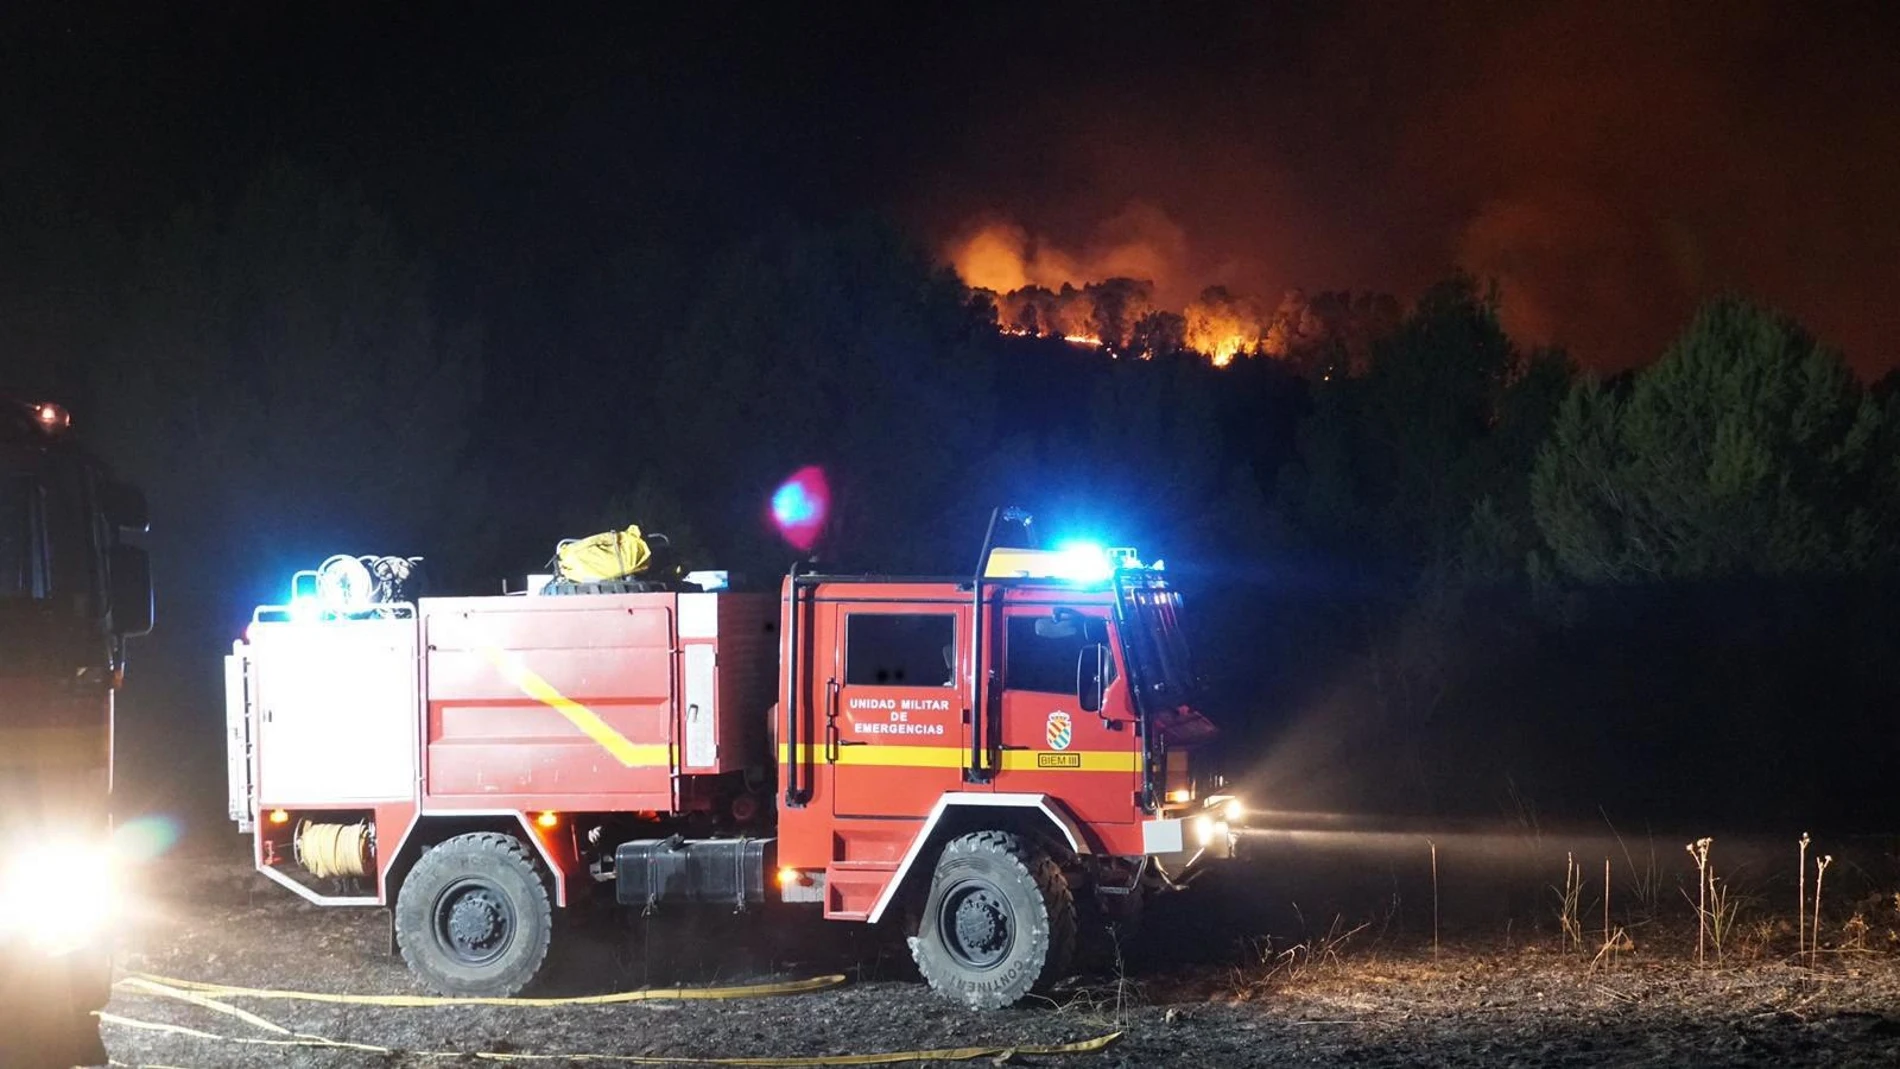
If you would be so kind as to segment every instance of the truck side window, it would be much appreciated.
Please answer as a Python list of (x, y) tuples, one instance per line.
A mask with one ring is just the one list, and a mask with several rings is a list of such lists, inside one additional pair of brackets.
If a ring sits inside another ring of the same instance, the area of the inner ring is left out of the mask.
[(1101, 621), (1077, 617), (1059, 622), (1046, 614), (1012, 616), (1008, 618), (1004, 684), (1007, 689), (1044, 693), (1073, 695), (1077, 690), (1078, 655), (1085, 647), (1100, 643), (1102, 636), (1085, 633), (1101, 625)]
[(46, 595), (46, 570), (43, 550), (37, 532), (35, 500), (38, 490), (37, 484), (30, 476), (0, 474), (0, 598), (40, 598)]
[(846, 618), (846, 685), (933, 687), (952, 683), (955, 643), (955, 616), (951, 614), (915, 614), (851, 613)]

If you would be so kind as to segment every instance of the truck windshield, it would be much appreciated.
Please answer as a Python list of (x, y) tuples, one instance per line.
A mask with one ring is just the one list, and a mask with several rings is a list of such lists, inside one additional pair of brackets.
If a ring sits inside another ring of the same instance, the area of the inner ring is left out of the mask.
[(1176, 742), (1189, 743), (1214, 735), (1216, 729), (1195, 710), (1200, 700), (1182, 622), (1180, 596), (1155, 572), (1123, 572), (1116, 581), (1123, 627), (1124, 656), (1130, 666), (1140, 711)]

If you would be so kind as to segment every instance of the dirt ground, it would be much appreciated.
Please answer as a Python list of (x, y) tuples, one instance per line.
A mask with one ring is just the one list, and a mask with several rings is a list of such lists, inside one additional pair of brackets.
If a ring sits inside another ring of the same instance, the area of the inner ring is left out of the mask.
[[(1236, 922), (1233, 905), (1259, 896), (1257, 879), (1231, 879), (1203, 903), (1156, 910), (1148, 935), (1123, 961), (1070, 981), (1046, 1003), (981, 1014), (940, 1001), (918, 982), (898, 941), (880, 933), (763, 918), (733, 927), (725, 918), (679, 913), (642, 919), (596, 917), (557, 936), (557, 966), (537, 994), (595, 994), (657, 984), (724, 984), (842, 973), (846, 982), (814, 993), (734, 1001), (656, 1001), (606, 1006), (393, 1008), (229, 998), (260, 1021), (121, 985), (108, 1013), (152, 1025), (185, 1026), (223, 1040), (108, 1022), (105, 1033), (114, 1064), (133, 1066), (430, 1066), (486, 1064), (474, 1052), (693, 1059), (859, 1054), (967, 1047), (989, 1048), (977, 1063), (1078, 1066), (1419, 1065), (1601, 1066), (1766, 1065), (1900, 1065), (1900, 956), (1890, 946), (1900, 913), (1856, 929), (1830, 916), (1816, 968), (1794, 960), (1792, 928), (1763, 909), (1749, 932), (1730, 930), (1722, 966), (1695, 967), (1695, 927), (1672, 886), (1673, 918), (1638, 926), (1614, 963), (1560, 950), (1556, 895), (1546, 886), (1520, 920), (1475, 926), (1448, 921), (1436, 953), (1412, 883), (1360, 890), (1390, 892), (1384, 916), (1343, 913), (1307, 931), (1266, 911)], [(248, 872), (228, 851), (195, 851), (157, 863), (122, 960), (127, 971), (222, 984), (359, 994), (416, 993), (400, 959), (388, 954), (388, 918), (378, 910), (319, 910)], [(1100, 1052), (1053, 1056), (998, 1052), (1073, 1042), (1120, 1034)], [(379, 1049), (235, 1043), (234, 1039), (287, 1040), (266, 1027)], [(1292, 870), (1283, 886), (1322, 898)]]

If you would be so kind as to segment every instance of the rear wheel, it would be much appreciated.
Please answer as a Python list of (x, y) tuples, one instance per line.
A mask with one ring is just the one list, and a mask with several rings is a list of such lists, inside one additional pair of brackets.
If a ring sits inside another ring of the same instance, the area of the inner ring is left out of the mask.
[(1014, 1004), (1033, 990), (1047, 986), (1062, 976), (1073, 954), (1076, 932), (1075, 910), (1069, 885), (1056, 861), (1012, 832), (982, 831), (951, 840), (939, 858), (916, 936), (910, 940), (913, 957), (926, 980), (941, 994), (977, 1009), (992, 1009)]
[(497, 833), (474, 833), (454, 837), (424, 852), (399, 891), (395, 916), (396, 932), (402, 955), (413, 973), (430, 989), (444, 995), (498, 997), (512, 996), (533, 980), (546, 960), (552, 932), (552, 905), (528, 847), (515, 837)]

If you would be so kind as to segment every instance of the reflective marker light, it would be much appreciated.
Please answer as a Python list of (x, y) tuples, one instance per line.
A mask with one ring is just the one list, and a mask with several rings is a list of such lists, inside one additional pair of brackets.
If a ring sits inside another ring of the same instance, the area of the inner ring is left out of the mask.
[(535, 821), (538, 826), (543, 829), (551, 829), (557, 826), (559, 818), (557, 813), (550, 811), (545, 811), (538, 814)]
[(781, 867), (777, 873), (777, 883), (782, 887), (788, 887), (798, 881), (800, 876), (798, 870), (790, 867)]
[(288, 812), (282, 809), (275, 809), (271, 812), (269, 820), (272, 824), (281, 825), (287, 823), (290, 818)]
[(1183, 788), (1169, 791), (1166, 796), (1166, 802), (1176, 804), (1185, 803), (1191, 800), (1191, 792), (1187, 789)]

